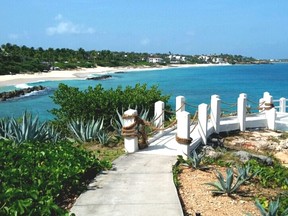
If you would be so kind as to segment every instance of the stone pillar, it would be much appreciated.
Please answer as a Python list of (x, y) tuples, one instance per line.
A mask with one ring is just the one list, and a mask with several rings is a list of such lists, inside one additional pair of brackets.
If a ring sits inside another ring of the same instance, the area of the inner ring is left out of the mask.
[(192, 141), (192, 139), (190, 137), (190, 124), (191, 122), (190, 113), (185, 111), (183, 111), (178, 114), (176, 140), (178, 144), (179, 144), (177, 149), (179, 154), (185, 157), (188, 155), (188, 149), (189, 145)]
[(211, 98), (211, 121), (215, 132), (218, 133), (220, 132), (220, 123), (221, 107), (221, 100), (219, 96), (217, 95), (212, 95)]
[(185, 97), (183, 96), (177, 96), (176, 99), (176, 119), (178, 119), (178, 114), (182, 112), (183, 111), (185, 111)]
[(128, 153), (133, 153), (137, 151), (138, 151), (139, 147), (138, 146), (137, 128), (137, 125), (134, 118), (138, 116), (137, 110), (130, 109), (126, 111), (125, 110), (123, 117), (124, 124), (122, 130), (122, 134), (124, 137), (124, 143), (125, 151)]
[(207, 114), (208, 109), (208, 105), (203, 103), (198, 106), (198, 130), (204, 144), (206, 145), (207, 143), (207, 130), (208, 112)]
[(283, 97), (279, 99), (279, 112), (286, 113), (286, 98), (283, 98)]
[(246, 113), (247, 99), (247, 95), (243, 93), (239, 95), (237, 102), (237, 115), (239, 123), (240, 131), (245, 131), (246, 129)]
[[(160, 101), (157, 101), (154, 106), (154, 117), (156, 120), (154, 122), (155, 127), (159, 128), (160, 129), (164, 129), (164, 102)], [(164, 131), (162, 130), (159, 132), (161, 133)]]

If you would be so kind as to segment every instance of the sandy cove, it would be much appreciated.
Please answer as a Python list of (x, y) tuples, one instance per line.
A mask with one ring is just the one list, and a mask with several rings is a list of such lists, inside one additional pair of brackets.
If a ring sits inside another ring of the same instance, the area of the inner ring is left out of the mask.
[(169, 68), (176, 67), (197, 67), (218, 66), (222, 66), (224, 65), (206, 64), (189, 64), (185, 65), (174, 65), (155, 67), (107, 67), (87, 68), (83, 68), (72, 70), (65, 70), (45, 72), (27, 73), (23, 74), (9, 75), (0, 75), (0, 87), (4, 86), (8, 86), (34, 82), (43, 81), (69, 80), (80, 79), (85, 79), (93, 74), (106, 74), (118, 72), (131, 72), (147, 70), (153, 70)]

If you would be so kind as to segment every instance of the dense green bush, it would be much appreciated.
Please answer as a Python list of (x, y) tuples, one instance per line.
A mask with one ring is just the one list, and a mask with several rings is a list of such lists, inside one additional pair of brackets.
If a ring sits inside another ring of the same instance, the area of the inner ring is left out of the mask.
[(70, 119), (80, 119), (84, 120), (104, 118), (104, 125), (107, 126), (110, 124), (110, 120), (117, 117), (116, 110), (128, 109), (128, 107), (138, 107), (139, 111), (143, 109), (149, 110), (149, 114), (148, 117), (152, 117), (154, 113), (154, 103), (160, 100), (167, 104), (170, 96), (163, 95), (157, 86), (151, 86), (149, 89), (146, 84), (141, 85), (136, 83), (135, 87), (128, 86), (124, 89), (120, 86), (115, 89), (104, 89), (101, 84), (97, 85), (93, 89), (90, 85), (87, 90), (81, 91), (75, 87), (70, 87), (64, 84), (60, 84), (52, 97), (54, 103), (58, 105), (58, 108), (55, 108), (50, 112), (55, 115), (56, 119), (55, 123), (62, 126), (67, 125)]
[(0, 140), (0, 215), (62, 215), (67, 213), (66, 210), (59, 208), (60, 202), (70, 194), (80, 194), (85, 187), (85, 180), (93, 178), (98, 171), (103, 168), (103, 165), (108, 163), (101, 162), (91, 154), (80, 148), (74, 147), (69, 143), (65, 142), (56, 144), (57, 145), (38, 143), (26, 143), (16, 146)]

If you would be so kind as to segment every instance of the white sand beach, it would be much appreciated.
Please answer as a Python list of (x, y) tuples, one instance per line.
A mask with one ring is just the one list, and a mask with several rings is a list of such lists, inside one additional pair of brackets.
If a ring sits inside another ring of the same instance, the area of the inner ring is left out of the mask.
[(42, 81), (70, 80), (77, 79), (85, 79), (93, 74), (105, 74), (119, 72), (129, 72), (147, 70), (152, 70), (163, 69), (173, 67), (197, 67), (218, 66), (214, 64), (189, 64), (185, 65), (173, 65), (157, 67), (140, 67), (134, 68), (136, 67), (107, 67), (87, 68), (83, 68), (72, 70), (61, 70), (46, 72), (29, 73), (12, 75), (0, 75), (0, 87), (5, 86), (17, 85), (27, 83)]

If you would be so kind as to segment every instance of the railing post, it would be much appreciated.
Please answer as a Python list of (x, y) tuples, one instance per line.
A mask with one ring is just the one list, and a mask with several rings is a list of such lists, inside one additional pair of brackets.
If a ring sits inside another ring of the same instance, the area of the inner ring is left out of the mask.
[(247, 99), (247, 95), (243, 93), (239, 95), (237, 102), (237, 115), (239, 123), (240, 131), (245, 131), (246, 129), (246, 111)]
[(221, 106), (221, 100), (219, 96), (220, 95), (212, 95), (211, 98), (211, 121), (213, 126), (216, 133), (219, 133), (220, 131), (220, 122)]
[(268, 129), (273, 130), (275, 130), (276, 120), (276, 110), (273, 104), (273, 98), (270, 94), (269, 92), (264, 92), (263, 96), (264, 102), (264, 108), (267, 121), (267, 125)]
[[(159, 128), (160, 129), (164, 129), (164, 119), (165, 121), (164, 116), (165, 118), (164, 111), (164, 104), (165, 106), (164, 102), (160, 101), (157, 101), (154, 105), (154, 118), (156, 119), (154, 123), (155, 127)], [(163, 133), (163, 130), (160, 130), (160, 133)]]
[(265, 110), (270, 109), (273, 105), (273, 98), (270, 94), (269, 92), (264, 92), (263, 96), (264, 102), (264, 106)]
[(274, 107), (269, 110), (266, 110), (265, 112), (267, 121), (267, 125), (268, 129), (273, 130), (275, 130), (276, 113), (276, 110)]
[(182, 112), (183, 111), (185, 111), (185, 97), (183, 96), (177, 96), (176, 99), (176, 119), (178, 119), (178, 114)]
[(190, 144), (192, 140), (190, 137), (190, 125), (191, 121), (190, 117), (190, 113), (185, 111), (183, 111), (178, 114), (177, 127), (177, 131), (176, 140), (178, 143), (178, 153), (184, 157), (187, 157), (188, 153), (189, 144)]
[(279, 99), (279, 112), (286, 113), (286, 98), (283, 98), (283, 97)]
[(204, 144), (206, 145), (207, 143), (207, 127), (208, 115), (207, 111), (208, 109), (208, 105), (203, 103), (198, 106), (198, 130)]
[(128, 153), (133, 153), (137, 151), (138, 151), (139, 147), (138, 146), (138, 140), (137, 131), (136, 129), (137, 125), (135, 119), (138, 115), (137, 110), (130, 109), (126, 111), (125, 111), (123, 116), (124, 124), (122, 130), (122, 134), (124, 137), (124, 143), (125, 151)]

